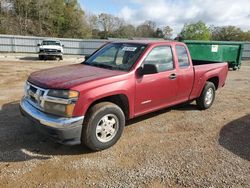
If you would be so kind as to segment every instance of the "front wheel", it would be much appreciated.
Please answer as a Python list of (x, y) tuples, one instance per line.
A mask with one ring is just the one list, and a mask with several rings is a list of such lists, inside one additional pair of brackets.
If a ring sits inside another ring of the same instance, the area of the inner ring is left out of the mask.
[(44, 56), (43, 55), (39, 55), (39, 60), (44, 60)]
[(83, 126), (82, 137), (82, 141), (86, 146), (92, 150), (97, 151), (101, 150), (106, 149), (112, 146), (118, 141), (122, 134), (125, 124), (125, 117), (123, 112), (121, 108), (113, 103), (109, 102), (102, 102), (93, 106), (89, 111), (84, 122)]
[(205, 86), (200, 96), (196, 101), (197, 104), (200, 109), (203, 110), (207, 109), (211, 107), (214, 101), (215, 97), (215, 87), (213, 83), (208, 81), (209, 82), (206, 82)]

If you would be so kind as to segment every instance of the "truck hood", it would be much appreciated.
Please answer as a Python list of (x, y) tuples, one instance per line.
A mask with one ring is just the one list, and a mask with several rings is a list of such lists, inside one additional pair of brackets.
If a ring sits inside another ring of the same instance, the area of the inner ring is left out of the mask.
[(73, 65), (69, 65), (47, 69), (35, 72), (30, 75), (28, 79), (29, 82), (37, 86), (47, 89), (51, 88), (56, 89), (69, 89), (75, 86), (88, 82), (96, 80), (114, 76), (124, 74), (124, 72), (122, 71), (111, 70), (95, 67), (82, 64), (77, 64)]

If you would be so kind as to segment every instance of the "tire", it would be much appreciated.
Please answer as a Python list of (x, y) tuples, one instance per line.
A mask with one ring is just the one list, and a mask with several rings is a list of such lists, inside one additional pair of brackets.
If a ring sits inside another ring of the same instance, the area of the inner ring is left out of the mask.
[(63, 57), (61, 56), (58, 57), (60, 58), (58, 59), (63, 60)]
[(215, 97), (215, 89), (216, 91), (214, 84), (211, 82), (206, 82), (205, 86), (199, 98), (195, 100), (197, 104), (199, 109), (204, 110), (205, 110), (211, 107), (214, 101)]
[(39, 60), (44, 60), (44, 56), (40, 55), (39, 56)]
[(94, 151), (97, 151), (106, 149), (114, 145), (120, 138), (122, 134), (125, 124), (125, 117), (124, 113), (121, 108), (113, 103), (109, 102), (102, 102), (93, 106), (89, 111), (83, 124), (82, 135), (82, 143), (86, 145), (89, 148)]

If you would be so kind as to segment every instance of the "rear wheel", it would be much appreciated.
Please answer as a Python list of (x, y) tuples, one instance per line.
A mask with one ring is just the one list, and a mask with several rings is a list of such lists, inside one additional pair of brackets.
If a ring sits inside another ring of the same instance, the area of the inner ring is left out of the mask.
[(233, 69), (235, 71), (239, 68), (236, 66), (234, 66)]
[(118, 141), (122, 134), (125, 124), (125, 117), (123, 112), (120, 107), (110, 102), (102, 102), (95, 105), (89, 110), (88, 115), (87, 115), (83, 125), (82, 138), (82, 142), (88, 147), (92, 150), (97, 151), (105, 149), (110, 147), (116, 143)]
[(207, 109), (211, 107), (214, 101), (215, 95), (215, 87), (213, 83), (211, 82), (206, 82), (205, 86), (200, 96), (196, 101), (197, 104), (200, 109), (203, 110)]

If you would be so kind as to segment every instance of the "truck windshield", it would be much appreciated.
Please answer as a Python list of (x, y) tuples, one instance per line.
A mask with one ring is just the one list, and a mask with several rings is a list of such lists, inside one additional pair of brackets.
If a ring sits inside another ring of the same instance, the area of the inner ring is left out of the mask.
[(144, 50), (145, 50), (146, 46), (145, 44), (125, 43), (111, 43), (109, 44), (108, 44), (98, 51), (84, 62), (84, 64), (109, 69), (116, 70), (129, 71), (130, 69), (135, 63)]
[(61, 45), (59, 41), (44, 41), (43, 40), (42, 45), (55, 45), (60, 46)]

